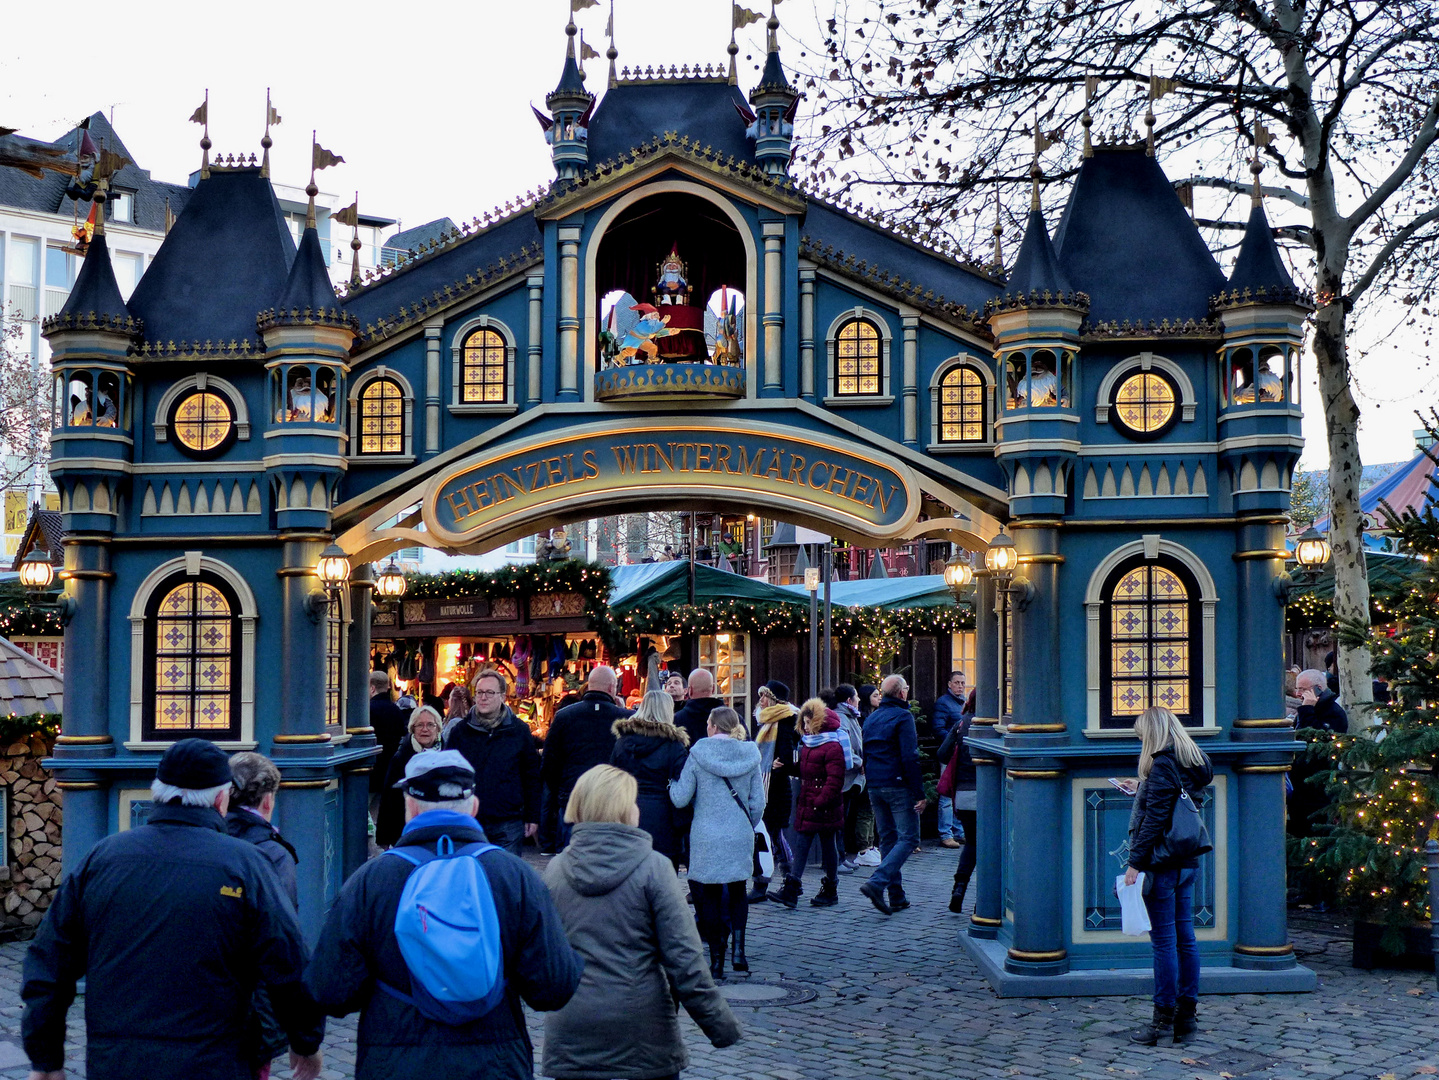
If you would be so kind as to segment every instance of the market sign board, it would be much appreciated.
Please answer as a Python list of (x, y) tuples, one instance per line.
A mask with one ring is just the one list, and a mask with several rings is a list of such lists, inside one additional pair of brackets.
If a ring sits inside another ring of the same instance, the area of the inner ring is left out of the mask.
[(561, 517), (573, 509), (586, 516), (645, 508), (645, 499), (690, 499), (700, 504), (720, 502), (749, 511), (760, 508), (876, 538), (895, 536), (917, 520), (920, 498), (916, 480), (904, 464), (829, 435), (814, 435), (765, 424), (726, 424), (701, 419), (688, 424), (620, 422), (613, 425), (590, 425), (519, 444), (485, 449), (436, 476), (427, 489), (423, 512), (427, 529), (446, 545), (465, 546), (516, 528), (526, 522)]

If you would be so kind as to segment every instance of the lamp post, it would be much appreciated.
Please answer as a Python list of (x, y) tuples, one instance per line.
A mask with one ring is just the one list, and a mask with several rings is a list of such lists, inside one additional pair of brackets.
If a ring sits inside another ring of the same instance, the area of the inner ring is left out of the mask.
[(813, 695), (817, 690), (818, 671), (817, 612), (817, 593), (820, 582), (820, 569), (816, 567), (806, 567), (804, 573), (804, 585), (809, 594), (810, 608), (809, 631), (809, 694)]
[(393, 601), (399, 599), (407, 590), (407, 580), (404, 573), (398, 566), (393, 556), (384, 570), (376, 580), (375, 590), (384, 599)]
[(1007, 533), (1000, 532), (990, 543), (985, 553), (985, 567), (996, 579), (999, 592), (1008, 593), (1012, 604), (1021, 611), (1033, 600), (1034, 587), (1025, 577), (1015, 575), (1019, 564), (1019, 556), (1012, 539)]
[(1326, 538), (1311, 526), (1296, 538), (1294, 556), (1296, 567), (1295, 574), (1282, 571), (1273, 579), (1274, 594), (1284, 605), (1289, 602), (1296, 579), (1311, 586), (1318, 577), (1324, 565), (1329, 562), (1333, 550)]
[[(47, 554), (37, 549), (21, 560), (18, 573), (31, 605), (36, 604), (51, 587), (55, 576), (54, 568)], [(55, 602), (55, 608), (62, 625), (68, 625), (76, 613), (76, 601), (67, 593), (62, 593)]]
[(947, 562), (943, 575), (946, 586), (950, 589), (958, 600), (962, 590), (972, 582), (974, 575), (974, 571), (971, 563), (967, 557), (956, 554)]
[(823, 667), (823, 685), (832, 686), (836, 683), (833, 668), (832, 635), (832, 587), (833, 571), (833, 537), (826, 542), (822, 555), (821, 568), (823, 579), (823, 632), (822, 645)]

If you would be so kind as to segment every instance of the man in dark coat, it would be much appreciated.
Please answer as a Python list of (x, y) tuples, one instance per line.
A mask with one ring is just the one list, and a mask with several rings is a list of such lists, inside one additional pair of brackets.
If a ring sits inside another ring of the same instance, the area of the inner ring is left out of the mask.
[[(1295, 726), (1297, 730), (1307, 729), (1343, 733), (1348, 731), (1347, 714), (1328, 685), (1325, 673), (1316, 669), (1301, 671), (1296, 680), (1296, 690), (1301, 702), (1296, 711)], [(1290, 775), (1293, 791), (1289, 801), (1288, 830), (1291, 835), (1302, 838), (1313, 835), (1316, 819), (1329, 805), (1330, 799), (1317, 775), (1325, 770), (1322, 764), (1301, 754), (1296, 756)], [(1300, 894), (1308, 894), (1314, 886), (1303, 873), (1297, 875)]]
[(1296, 689), (1301, 701), (1296, 711), (1295, 729), (1311, 728), (1343, 733), (1348, 731), (1347, 713), (1338, 702), (1336, 694), (1329, 688), (1325, 674), (1315, 669), (1302, 671), (1296, 679)]
[(86, 1071), (91, 1080), (144, 1076), (149, 1080), (253, 1080), (244, 1045), (245, 1027), (255, 986), (265, 984), (288, 1036), (295, 1078), (311, 1080), (320, 1072), (323, 1019), (301, 982), (307, 954), (293, 907), (284, 897), (268, 860), (255, 846), (226, 835), (224, 815), (229, 807), (232, 773), (224, 753), (206, 739), (184, 739), (164, 752), (152, 788), (153, 806), (145, 825), (104, 838), (67, 873), (24, 961), (22, 1034), (33, 1071), (48, 1080), (63, 1076), (66, 1016), (80, 977), (86, 977)]
[[(881, 864), (859, 890), (884, 914), (910, 906), (902, 887), (902, 866), (915, 849), (919, 838), (919, 816), (927, 806), (918, 757), (916, 724), (907, 702), (909, 687), (901, 675), (888, 675), (881, 684), (882, 702), (863, 722), (865, 767), (882, 857)], [(888, 903), (883, 893), (888, 888)]]
[(394, 850), (365, 864), (350, 877), (330, 911), (305, 980), (323, 1010), (338, 1017), (359, 1010), (355, 1076), (359, 1080), (419, 1077), (457, 1080), (529, 1080), (533, 1075), (533, 1054), (520, 1001), (541, 1012), (562, 1008), (579, 985), (583, 962), (570, 946), (548, 890), (533, 870), (507, 852), (491, 850), (477, 856), (494, 900), (501, 942), (506, 990), (504, 1000), (488, 1014), (466, 1024), (452, 1025), (432, 1021), (406, 1000), (381, 988), (380, 983), (413, 997), (414, 985), (394, 932), (398, 904), (414, 864), (392, 852), (416, 845), (432, 851), (445, 835), (458, 847), (487, 839), (475, 819), (477, 777), (464, 757), (452, 751), (425, 751), (410, 759), (403, 782), (407, 824)]
[(580, 701), (558, 710), (553, 717), (546, 736), (542, 758), (542, 778), (549, 789), (556, 793), (561, 824), (560, 831), (561, 847), (569, 843), (570, 825), (563, 822), (564, 811), (574, 784), (583, 773), (594, 766), (609, 763), (616, 739), (612, 727), (615, 722), (631, 715), (631, 711), (615, 702), (617, 680), (613, 668), (598, 664), (590, 674), (586, 691)]
[(381, 751), (372, 764), (369, 783), (371, 816), (377, 823), (381, 793), (390, 761), (406, 734), (408, 717), (390, 698), (391, 683), (388, 673), (383, 671), (372, 671), (370, 675), (370, 723)]
[(675, 725), (686, 730), (691, 746), (707, 736), (707, 724), (710, 713), (716, 708), (724, 706), (725, 702), (715, 696), (715, 681), (712, 673), (702, 667), (691, 671), (687, 684), (687, 702), (674, 716)]
[(507, 705), (508, 679), (499, 671), (485, 671), (474, 678), (475, 704), (463, 722), (452, 726), (444, 738), (444, 748), (459, 751), (474, 769), (480, 801), (477, 817), (490, 842), (519, 856), (525, 838), (538, 832), (541, 795), (540, 757), (530, 730)]

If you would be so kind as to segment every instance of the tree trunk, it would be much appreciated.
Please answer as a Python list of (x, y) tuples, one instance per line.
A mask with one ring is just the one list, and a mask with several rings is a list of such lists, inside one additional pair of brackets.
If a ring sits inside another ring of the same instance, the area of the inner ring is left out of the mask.
[[(1320, 305), (1315, 318), (1314, 350), (1317, 361), (1320, 392), (1323, 401), (1329, 457), (1330, 531), (1335, 589), (1333, 605), (1337, 622), (1369, 623), (1370, 594), (1363, 544), (1363, 519), (1359, 499), (1362, 466), (1357, 443), (1358, 408), (1351, 389), (1346, 336), (1347, 312), (1337, 287), (1339, 275), (1330, 275), (1320, 268)], [(1348, 714), (1351, 733), (1367, 728), (1372, 709), (1372, 677), (1368, 649), (1344, 647), (1336, 643), (1341, 698)]]

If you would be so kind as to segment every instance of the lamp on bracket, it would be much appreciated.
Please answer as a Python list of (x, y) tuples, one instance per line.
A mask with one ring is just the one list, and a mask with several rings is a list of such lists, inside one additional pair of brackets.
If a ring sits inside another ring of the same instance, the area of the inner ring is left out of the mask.
[(1000, 590), (1009, 594), (1013, 606), (1019, 610), (1025, 610), (1035, 597), (1034, 585), (1026, 578), (1015, 574), (1019, 565), (1019, 556), (1012, 538), (1002, 530), (990, 543), (985, 553), (985, 567), (996, 579)]
[(333, 542), (322, 551), (314, 571), (322, 587), (311, 591), (305, 597), (305, 611), (313, 622), (318, 623), (323, 618), (334, 595), (349, 578), (350, 566), (348, 556), (338, 545)]
[(1298, 583), (1312, 585), (1317, 579), (1322, 569), (1331, 560), (1332, 548), (1326, 537), (1312, 525), (1296, 538), (1294, 553), (1296, 568), (1294, 573), (1282, 572), (1273, 579), (1273, 586), (1276, 597), (1287, 605), (1294, 585)]
[[(47, 554), (37, 549), (32, 551), (20, 562), (19, 571), (20, 580), (27, 592), (27, 597), (32, 606), (37, 606), (41, 598), (48, 592), (54, 581), (54, 568)], [(77, 611), (76, 601), (68, 593), (62, 593), (53, 604), (62, 625), (69, 625)]]
[(958, 599), (962, 590), (972, 582), (974, 577), (974, 570), (968, 554), (957, 554), (946, 563), (943, 576), (946, 585)]
[(407, 589), (407, 578), (392, 556), (388, 564), (376, 580), (375, 588), (380, 597), (386, 600), (396, 600), (403, 596)]

